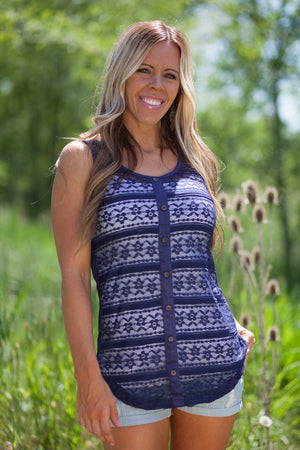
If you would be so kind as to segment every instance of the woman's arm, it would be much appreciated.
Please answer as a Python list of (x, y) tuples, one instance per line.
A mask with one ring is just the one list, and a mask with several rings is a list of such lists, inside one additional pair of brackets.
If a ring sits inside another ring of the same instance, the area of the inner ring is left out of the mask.
[(62, 279), (62, 305), (65, 328), (73, 360), (75, 376), (78, 388), (77, 395), (77, 410), (81, 424), (101, 440), (114, 443), (109, 422), (110, 418), (116, 427), (118, 425), (118, 415), (114, 398), (108, 386), (102, 377), (98, 364), (94, 344), (90, 281), (90, 243), (81, 246), (81, 221), (84, 204), (85, 187), (88, 180), (92, 164), (92, 159), (89, 148), (81, 142), (75, 140), (64, 148), (57, 163), (57, 170), (54, 182), (52, 196), (52, 221), (55, 240)]

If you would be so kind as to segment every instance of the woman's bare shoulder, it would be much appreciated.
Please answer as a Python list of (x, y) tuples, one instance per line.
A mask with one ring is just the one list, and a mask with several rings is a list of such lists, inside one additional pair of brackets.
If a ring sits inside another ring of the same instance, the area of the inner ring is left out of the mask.
[(91, 151), (88, 145), (84, 142), (80, 140), (74, 140), (67, 143), (62, 150), (56, 162), (55, 166), (58, 171), (62, 171), (66, 177), (77, 178), (77, 180), (85, 178), (89, 176), (93, 162)]
[(74, 140), (67, 143), (63, 148), (56, 163), (57, 166), (62, 164), (65, 165), (79, 163), (87, 163), (92, 162), (92, 158), (91, 151), (88, 145), (84, 142), (80, 140)]

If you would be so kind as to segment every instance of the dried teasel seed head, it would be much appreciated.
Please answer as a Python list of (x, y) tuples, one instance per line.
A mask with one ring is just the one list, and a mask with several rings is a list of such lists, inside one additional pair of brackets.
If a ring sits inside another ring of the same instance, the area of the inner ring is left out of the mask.
[(251, 318), (249, 314), (247, 313), (242, 313), (241, 317), (240, 318), (240, 323), (243, 327), (247, 327), (249, 326), (251, 322)]
[(274, 187), (267, 187), (266, 192), (265, 190), (265, 194), (266, 202), (269, 204), (278, 204), (278, 192), (276, 188)]
[(256, 201), (258, 196), (258, 192), (256, 184), (252, 181), (249, 180), (244, 183), (243, 186), (244, 193), (248, 200), (250, 204), (255, 204)]
[(255, 223), (261, 223), (265, 221), (266, 217), (266, 212), (264, 206), (260, 205), (255, 205), (254, 209), (253, 210), (253, 219)]
[(269, 342), (270, 341), (280, 341), (280, 337), (278, 328), (275, 326), (271, 326), (269, 329), (267, 334)]
[(241, 263), (244, 269), (249, 270), (253, 269), (252, 268), (252, 261), (251, 254), (249, 252), (245, 251), (241, 256)]
[(280, 294), (280, 288), (278, 280), (274, 279), (271, 279), (267, 284), (266, 291), (267, 295), (274, 296), (279, 296)]
[(259, 246), (255, 246), (252, 250), (252, 257), (253, 261), (255, 264), (259, 264), (261, 261), (262, 255), (261, 250)]
[(245, 207), (244, 198), (242, 195), (236, 195), (233, 200), (233, 210), (236, 212), (241, 212), (243, 211)]
[(231, 239), (230, 244), (230, 248), (233, 253), (239, 254), (240, 250), (241, 251), (243, 246), (242, 241), (238, 236), (235, 236)]
[(218, 200), (223, 210), (227, 209), (229, 206), (229, 199), (228, 195), (224, 192), (220, 192), (218, 196)]
[(239, 218), (235, 216), (230, 216), (228, 219), (229, 224), (232, 232), (235, 233), (240, 233), (242, 230), (240, 223)]

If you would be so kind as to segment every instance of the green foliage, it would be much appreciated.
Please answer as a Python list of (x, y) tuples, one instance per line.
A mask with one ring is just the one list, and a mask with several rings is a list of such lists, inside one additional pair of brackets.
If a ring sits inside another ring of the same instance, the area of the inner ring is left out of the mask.
[(290, 131), (281, 120), (279, 108), (283, 87), (288, 86), (293, 95), (297, 94), (299, 67), (296, 49), (299, 42), (299, 5), (291, 0), (278, 5), (273, 2), (224, 1), (204, 2), (200, 0), (176, 0), (172, 2), (129, 0), (106, 1), (102, 0), (55, 0), (51, 2), (16, 0), (1, 0), (0, 6), (0, 200), (2, 204), (16, 204), (30, 216), (36, 216), (49, 207), (52, 179), (50, 171), (66, 141), (62, 137), (74, 137), (92, 125), (91, 119), (97, 97), (94, 93), (107, 56), (117, 36), (131, 23), (138, 20), (161, 19), (185, 29), (190, 38), (196, 63), (196, 86), (203, 86), (207, 65), (205, 54), (206, 47), (214, 56), (203, 92), (198, 93), (198, 102), (201, 106), (198, 117), (200, 132), (227, 169), (222, 172), (222, 183), (226, 189), (232, 189), (246, 178), (265, 179), (278, 185), (282, 199), (282, 248), (286, 252), (281, 263), (291, 286), (299, 282), (295, 269), (299, 264), (299, 256), (295, 249), (300, 243), (298, 236), (299, 220), (298, 184), (299, 160), (295, 158), (299, 144), (299, 133)]
[(194, 2), (187, 0), (177, 0), (171, 4), (155, 0), (151, 2), (141, 2), (137, 0), (117, 0), (113, 2), (102, 0), (53, 1), (49, 4), (39, 0), (29, 2), (22, 0), (2, 0), (0, 6), (0, 181), (0, 198), (2, 202), (22, 204), (30, 215), (36, 215), (41, 211), (48, 207), (51, 184), (49, 169), (55, 163), (58, 153), (65, 143), (60, 137), (77, 137), (79, 133), (91, 126), (92, 107), (94, 91), (108, 53), (116, 38), (130, 23), (140, 20), (161, 19), (171, 22), (177, 22), (182, 19), (187, 9)]
[[(0, 379), (0, 449), (6, 441), (13, 443), (14, 449), (74, 449), (103, 448), (99, 442), (80, 427), (76, 414), (76, 387), (70, 353), (63, 326), (63, 321), (59, 298), (60, 286), (59, 272), (50, 225), (50, 219), (47, 215), (37, 222), (28, 220), (13, 210), (2, 209), (0, 216), (0, 249), (1, 253), (0, 268), (0, 358), (1, 362)], [(278, 352), (277, 373), (271, 407), (272, 426), (271, 433), (272, 442), (276, 442), (276, 449), (288, 448), (292, 450), (299, 448), (300, 438), (298, 432), (300, 387), (299, 378), (300, 365), (298, 361), (300, 318), (298, 307), (295, 298), (288, 298), (284, 290), (276, 300), (277, 313), (280, 320), (280, 342), (268, 342), (266, 356), (271, 368), (274, 344)], [(228, 448), (234, 450), (248, 450), (260, 447), (263, 428), (258, 422), (263, 408), (261, 397), (261, 350), (258, 342), (254, 347), (247, 365), (245, 377), (244, 409), (239, 413)], [(243, 312), (251, 313), (248, 294), (242, 277), (236, 277), (231, 306), (238, 319)], [(225, 294), (228, 290), (232, 263), (232, 254), (226, 245), (218, 263), (218, 272)], [(256, 234), (249, 235), (249, 214), (245, 213), (243, 221), (245, 243), (250, 250), (254, 244)], [(274, 323), (274, 300), (270, 297), (266, 301), (266, 328)], [(258, 336), (258, 328), (252, 315), (252, 322), (249, 327)], [(96, 298), (94, 290), (95, 332), (96, 328)], [(278, 231), (274, 226), (275, 240)]]
[(46, 449), (88, 448), (89, 442), (94, 449), (98, 444), (82, 430), (76, 416), (75, 402), (76, 398), (76, 384), (73, 375), (72, 361), (64, 331), (59, 296), (60, 279), (53, 239), (49, 224), (50, 220), (48, 216), (38, 223), (30, 222), (13, 211), (2, 210), (0, 227), (1, 243), (1, 267), (0, 314), (0, 358), (1, 362), (0, 381), (0, 448), (7, 441), (11, 442), (15, 448), (30, 449)]
[[(283, 107), (290, 97), (299, 98), (298, 88), (300, 76), (297, 52), (300, 41), (300, 9), (299, 2), (288, 0), (283, 2), (265, 1), (225, 0), (216, 0), (199, 8), (199, 29), (205, 28), (209, 16), (212, 27), (203, 35), (205, 44), (202, 48), (213, 44), (214, 60), (207, 83), (208, 99), (210, 107), (202, 108), (199, 118), (200, 129), (212, 144), (215, 152), (228, 168), (225, 172), (223, 178), (225, 189), (230, 189), (249, 177), (274, 183), (280, 191), (281, 200), (280, 205), (282, 260), (282, 268), (290, 288), (299, 283), (297, 273), (292, 269), (299, 265), (299, 252), (295, 250), (300, 244), (297, 231), (299, 227), (298, 203), (295, 194), (299, 195), (298, 171), (299, 163), (295, 157), (295, 146), (299, 147), (299, 127), (294, 131), (285, 122)], [(201, 85), (201, 66), (198, 71)]]
[[(218, 262), (217, 270), (221, 275), (220, 282), (234, 313), (242, 325), (254, 331), (256, 343), (251, 352), (245, 373), (245, 389), (244, 398), (246, 406), (239, 415), (235, 427), (239, 432), (238, 441), (233, 433), (230, 448), (237, 449), (275, 448), (280, 449), (286, 448), (297, 449), (300, 441), (299, 426), (300, 410), (299, 406), (300, 392), (300, 365), (297, 357), (299, 353), (300, 321), (298, 305), (292, 303), (284, 287), (284, 278), (280, 277), (281, 293), (278, 280), (274, 278), (280, 274), (273, 265), (274, 254), (278, 253), (278, 248), (273, 248), (273, 243), (278, 241), (278, 218), (276, 214), (277, 193), (274, 187), (268, 188), (263, 194), (253, 182), (249, 181), (243, 184), (243, 193), (232, 196), (220, 192), (220, 201), (224, 208), (227, 219), (226, 235), (227, 239), (223, 254)], [(261, 415), (270, 417), (273, 423), (270, 428), (264, 427), (259, 422)]]

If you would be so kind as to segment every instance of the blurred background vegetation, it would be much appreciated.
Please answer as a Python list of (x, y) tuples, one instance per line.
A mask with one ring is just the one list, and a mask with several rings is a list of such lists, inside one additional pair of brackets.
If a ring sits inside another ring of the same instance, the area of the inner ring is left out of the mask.
[[(197, 119), (200, 133), (220, 161), (222, 189), (233, 196), (242, 191), (241, 184), (250, 179), (259, 184), (263, 193), (266, 186), (275, 186), (279, 192), (279, 204), (274, 214), (274, 246), (271, 275), (280, 281), (281, 295), (277, 303), (282, 324), (280, 330), (279, 373), (275, 387), (276, 432), (280, 445), (271, 448), (298, 448), (300, 438), (294, 438), (295, 404), (299, 399), (299, 365), (296, 354), (299, 345), (296, 330), (299, 325), (300, 207), (300, 160), (298, 156), (300, 141), (300, 5), (298, 0), (175, 0), (171, 2), (132, 0), (30, 0), (0, 0), (0, 311), (0, 429), (0, 447), (7, 438), (14, 443), (14, 448), (96, 448), (95, 442), (75, 425), (75, 389), (70, 359), (64, 334), (59, 303), (59, 276), (51, 230), (49, 212), (53, 176), (51, 170), (65, 142), (62, 138), (73, 137), (90, 127), (97, 99), (96, 86), (101, 86), (101, 75), (106, 59), (117, 36), (133, 21), (162, 19), (183, 29), (189, 37), (195, 63), (195, 82), (197, 93)], [(244, 411), (239, 427), (247, 438), (242, 443), (238, 432), (232, 437), (231, 448), (262, 448), (259, 435), (248, 441), (256, 426), (250, 416), (257, 416), (259, 409), (258, 405)], [(218, 263), (221, 283), (227, 290), (231, 271), (232, 256), (226, 247)], [(235, 282), (235, 300), (231, 306), (238, 317), (242, 313), (240, 297), (246, 310), (247, 295), (242, 279)], [(248, 243), (254, 239), (247, 227), (252, 219), (250, 213), (243, 216), (244, 242)], [(248, 398), (255, 404), (255, 384), (252, 380), (248, 385)], [(230, 240), (230, 231), (227, 227), (225, 239)], [(271, 326), (273, 318), (268, 316), (265, 321)], [(266, 315), (274, 307), (270, 304), (266, 309)], [(252, 376), (255, 381), (256, 370), (253, 366)], [(270, 242), (267, 230), (265, 240)]]
[(54, 0), (50, 2), (17, 0), (2, 0), (0, 10), (0, 197), (1, 204), (16, 205), (29, 215), (36, 217), (49, 208), (49, 202), (52, 178), (49, 171), (64, 143), (60, 137), (75, 136), (90, 126), (95, 104), (93, 103), (95, 89), (100, 79), (105, 60), (117, 36), (133, 21), (161, 18), (182, 28), (190, 38), (196, 65), (195, 76), (197, 91), (198, 120), (200, 132), (226, 169), (222, 173), (223, 189), (235, 190), (237, 185), (249, 177), (265, 184), (274, 184), (280, 190), (280, 236), (276, 263), (285, 277), (287, 287), (290, 291), (298, 281), (299, 253), (299, 228), (300, 204), (298, 200), (300, 160), (297, 156), (300, 138), (300, 98), (299, 75), (300, 29), (299, 2), (295, 0), (239, 0), (206, 2), (190, 0), (176, 0), (171, 4), (159, 1), (117, 0), (111, 2), (104, 0)]
[(300, 260), (299, 224), (300, 204), (298, 200), (300, 160), (297, 156), (300, 138), (300, 94), (299, 73), (300, 31), (299, 4), (298, 0), (218, 0), (214, 1), (176, 0), (172, 2), (129, 0), (53, 0), (49, 2), (17, 0), (1, 0), (0, 11), (0, 198), (2, 204), (15, 205), (34, 218), (48, 210), (52, 179), (50, 171), (64, 143), (62, 137), (76, 136), (91, 125), (91, 117), (94, 113), (95, 87), (100, 83), (104, 62), (117, 36), (133, 21), (160, 18), (181, 27), (190, 38), (195, 62), (195, 81), (197, 88), (198, 121), (200, 132), (225, 169), (221, 175), (224, 190), (233, 190), (248, 178), (275, 185), (280, 190), (280, 236), (278, 240), (276, 264), (283, 275), (287, 287), (290, 291), (297, 285)]

